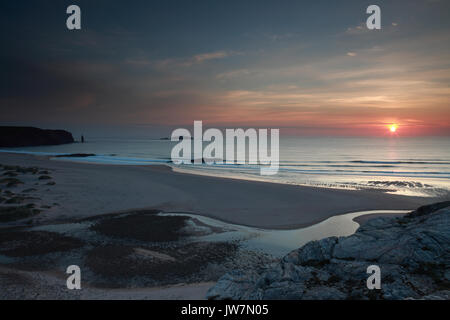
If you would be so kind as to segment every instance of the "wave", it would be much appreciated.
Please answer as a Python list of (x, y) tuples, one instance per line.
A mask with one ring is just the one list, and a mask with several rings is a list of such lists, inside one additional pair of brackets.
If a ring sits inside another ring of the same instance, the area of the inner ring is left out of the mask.
[(353, 160), (348, 162), (354, 163), (358, 163), (375, 164), (450, 164), (450, 162), (445, 161), (447, 160), (437, 161), (377, 161), (359, 160)]
[[(402, 161), (351, 160), (347, 161), (333, 160), (321, 161), (307, 161), (307, 163), (302, 163), (299, 161), (280, 161), (279, 171), (287, 173), (310, 174), (343, 175), (390, 176), (450, 178), (450, 167), (444, 165), (450, 164), (444, 160), (440, 161)], [(134, 165), (170, 164), (172, 159), (166, 158), (155, 158), (127, 157), (103, 154), (85, 157), (64, 157), (64, 155), (69, 155), (69, 153), (52, 153), (48, 152), (0, 150), (0, 152), (7, 152), (52, 156), (59, 156), (58, 160), (65, 160), (105, 164)], [(215, 169), (230, 169), (250, 173), (261, 168), (259, 165), (242, 164), (223, 164), (204, 165), (206, 164), (196, 165), (192, 164), (182, 165), (182, 167), (202, 170)], [(429, 165), (429, 167), (416, 167), (417, 171), (412, 171), (410, 166), (401, 166), (407, 164), (414, 164)], [(394, 168), (398, 170), (377, 170), (377, 168)], [(367, 170), (358, 170), (358, 168), (364, 168)], [(426, 171), (422, 169), (431, 169)]]

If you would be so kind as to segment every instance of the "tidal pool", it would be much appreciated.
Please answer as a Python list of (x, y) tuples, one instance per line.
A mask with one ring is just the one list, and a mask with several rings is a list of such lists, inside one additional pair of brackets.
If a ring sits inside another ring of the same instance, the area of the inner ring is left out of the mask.
[(223, 229), (224, 232), (192, 237), (193, 241), (239, 241), (243, 249), (263, 252), (278, 257), (284, 256), (291, 251), (305, 245), (307, 242), (333, 236), (348, 236), (356, 232), (360, 224), (352, 220), (360, 216), (372, 214), (382, 215), (385, 214), (405, 214), (411, 210), (371, 210), (344, 214), (331, 217), (321, 222), (308, 227), (289, 230), (275, 230), (256, 228), (228, 223), (211, 218), (193, 214), (181, 213), (159, 213), (165, 216), (170, 215), (187, 216), (198, 220), (206, 225)]

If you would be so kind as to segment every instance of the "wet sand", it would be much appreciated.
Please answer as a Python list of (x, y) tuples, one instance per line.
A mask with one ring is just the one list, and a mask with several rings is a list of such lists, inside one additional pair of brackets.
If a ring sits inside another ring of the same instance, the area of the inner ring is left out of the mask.
[(39, 215), (39, 220), (44, 222), (83, 218), (100, 214), (137, 209), (156, 209), (168, 212), (184, 212), (197, 214), (236, 224), (272, 229), (291, 229), (311, 225), (324, 220), (331, 216), (350, 212), (381, 209), (392, 210), (414, 209), (422, 205), (440, 200), (435, 198), (412, 197), (388, 194), (372, 190), (340, 190), (336, 189), (289, 185), (213, 177), (174, 172), (168, 166), (126, 166), (89, 164), (52, 160), (47, 157), (21, 154), (0, 153), (0, 164), (27, 166), (34, 166), (51, 170), (52, 186), (45, 180), (30, 185), (24, 184), (11, 187), (11, 191), (16, 192), (32, 187), (38, 190), (32, 194), (46, 203), (54, 204)]

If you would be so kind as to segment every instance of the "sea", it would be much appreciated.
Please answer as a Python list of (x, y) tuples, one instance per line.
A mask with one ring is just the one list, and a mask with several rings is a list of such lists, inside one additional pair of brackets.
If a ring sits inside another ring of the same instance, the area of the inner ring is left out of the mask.
[(87, 136), (85, 143), (75, 143), (62, 145), (13, 148), (3, 148), (0, 152), (13, 152), (57, 156), (80, 154), (95, 154), (87, 157), (65, 157), (51, 158), (57, 161), (73, 161), (103, 164), (130, 165), (148, 165), (163, 164), (170, 165), (176, 171), (230, 178), (263, 181), (277, 183), (346, 189), (371, 189), (389, 193), (417, 196), (448, 196), (450, 192), (450, 137), (401, 137), (397, 136), (381, 137), (280, 137), (279, 150), (279, 169), (277, 175), (261, 176), (259, 165), (239, 164), (192, 164), (174, 165), (171, 160), (171, 150), (177, 143), (167, 139), (130, 137), (124, 138), (101, 136)]

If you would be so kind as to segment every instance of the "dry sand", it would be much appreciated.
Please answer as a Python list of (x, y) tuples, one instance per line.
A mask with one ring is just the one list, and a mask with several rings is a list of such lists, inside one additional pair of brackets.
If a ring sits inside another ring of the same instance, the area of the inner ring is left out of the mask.
[[(79, 163), (48, 159), (48, 157), (22, 154), (0, 153), (0, 164), (27, 166), (36, 166), (49, 169), (56, 184), (52, 186), (40, 185), (35, 187), (39, 190), (35, 193), (46, 203), (58, 203), (40, 216), (41, 222), (54, 221), (77, 218), (141, 208), (154, 208), (169, 212), (188, 212), (207, 216), (231, 223), (271, 229), (290, 229), (314, 224), (334, 215), (358, 211), (384, 209), (414, 209), (422, 205), (435, 202), (440, 199), (395, 195), (369, 190), (343, 190), (221, 178), (174, 172), (167, 166), (147, 166), (103, 165)], [(19, 185), (16, 189), (20, 191)]]

